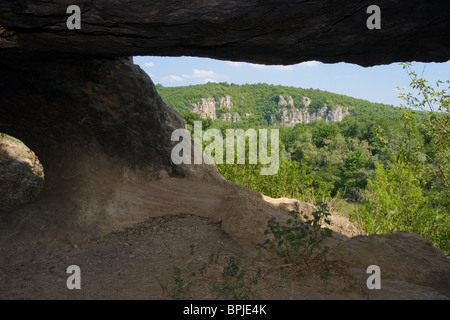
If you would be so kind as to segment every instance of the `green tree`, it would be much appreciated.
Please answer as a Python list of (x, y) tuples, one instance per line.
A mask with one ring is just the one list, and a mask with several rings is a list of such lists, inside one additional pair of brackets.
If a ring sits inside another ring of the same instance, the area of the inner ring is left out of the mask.
[(413, 232), (429, 240), (449, 254), (448, 242), (449, 230), (449, 220), (447, 215), (436, 215), (430, 206), (429, 199), (423, 194), (421, 178), (409, 165), (401, 161), (392, 164), (391, 168), (385, 169), (383, 165), (379, 163), (375, 163), (375, 169), (372, 180), (368, 180), (367, 189), (364, 194), (361, 208), (351, 216), (354, 220), (359, 221), (361, 227), (366, 231), (370, 233), (391, 233), (400, 230)]
[[(437, 81), (436, 88), (429, 86), (426, 80), (417, 76), (410, 63), (406, 63), (402, 66), (407, 71), (411, 81), (410, 87), (415, 91), (401, 94), (401, 96), (407, 104), (401, 106), (404, 110), (403, 119), (407, 132), (407, 140), (403, 147), (398, 150), (399, 157), (404, 161), (415, 167), (425, 176), (429, 184), (428, 188), (431, 193), (434, 193), (434, 201), (433, 205), (446, 209), (448, 214), (450, 203), (450, 89), (450, 79), (445, 82)], [(427, 111), (426, 117), (417, 117), (417, 110)]]
[(340, 169), (341, 180), (339, 187), (342, 189), (348, 190), (346, 196), (354, 200), (359, 200), (360, 195), (361, 191), (365, 188), (367, 183), (367, 179), (369, 178), (370, 172), (367, 167), (369, 162), (370, 158), (366, 152), (365, 153), (363, 149), (359, 148), (358, 149), (349, 153), (343, 164)]

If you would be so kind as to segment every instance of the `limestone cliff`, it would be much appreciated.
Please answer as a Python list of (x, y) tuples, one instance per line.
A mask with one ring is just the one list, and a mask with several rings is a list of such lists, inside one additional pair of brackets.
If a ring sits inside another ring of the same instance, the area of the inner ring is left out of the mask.
[[(227, 107), (230, 111), (233, 106), (233, 104), (231, 100), (231, 96), (228, 95), (224, 97), (220, 97), (218, 103), (216, 102), (214, 98), (210, 97), (206, 98), (201, 98), (201, 101), (197, 103), (194, 103), (189, 106), (192, 112), (199, 114), (202, 119), (210, 118), (214, 120), (218, 118), (216, 114), (216, 106), (219, 108)], [(225, 113), (219, 118), (222, 120), (235, 122), (241, 120), (239, 114), (236, 113), (232, 115), (229, 113)]]
[(282, 95), (281, 95), (277, 97), (278, 103), (279, 108), (281, 106), (287, 105), (294, 106), (294, 101), (292, 97), (293, 96), (288, 96), (286, 101), (285, 97)]
[[(299, 123), (309, 123), (315, 120), (322, 120), (328, 122), (341, 122), (350, 112), (351, 107), (336, 106), (332, 108), (325, 104), (316, 111), (311, 110), (309, 107), (312, 101), (309, 97), (303, 97), (297, 105), (292, 96), (287, 96), (279, 95), (276, 98), (278, 108), (276, 112), (271, 115), (272, 122), (278, 122), (283, 126), (287, 126), (292, 127)], [(189, 106), (192, 112), (199, 114), (202, 119), (210, 118), (214, 120), (218, 119), (223, 121), (234, 122), (241, 121), (241, 115), (237, 112), (226, 112), (217, 117), (216, 110), (226, 107), (231, 111), (233, 107), (232, 98), (229, 94), (224, 97), (220, 97), (218, 103), (213, 97), (201, 98), (201, 102), (194, 103)], [(253, 114), (247, 113), (243, 113), (244, 118)]]
[(276, 119), (279, 119), (281, 125), (286, 126), (292, 127), (299, 123), (309, 123), (315, 120), (323, 120), (327, 122), (339, 122), (343, 120), (345, 116), (349, 115), (351, 113), (349, 111), (350, 107), (337, 106), (333, 108), (329, 108), (326, 104), (324, 106), (316, 111), (311, 111), (310, 109), (306, 108), (299, 109), (295, 108), (289, 109), (285, 108), (277, 110)]
[(224, 107), (228, 107), (226, 108), (231, 109), (233, 106), (233, 104), (231, 100), (231, 96), (227, 95), (227, 96), (219, 98), (219, 108)]
[(228, 113), (225, 113), (221, 115), (220, 120), (231, 122), (236, 122), (241, 121), (241, 118), (239, 114), (237, 113), (232, 114)]
[(202, 119), (210, 118), (213, 120), (217, 119), (216, 114), (216, 103), (214, 99), (210, 97), (207, 98), (203, 98), (202, 97), (201, 102), (190, 105), (191, 111), (195, 113), (198, 113)]

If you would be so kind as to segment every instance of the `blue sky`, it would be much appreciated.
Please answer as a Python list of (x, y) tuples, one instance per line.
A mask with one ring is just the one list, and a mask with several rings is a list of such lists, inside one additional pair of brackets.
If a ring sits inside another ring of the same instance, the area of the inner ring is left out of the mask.
[[(213, 82), (225, 82), (238, 84), (265, 83), (315, 89), (319, 89), (377, 102), (399, 106), (403, 102), (399, 97), (398, 87), (408, 88), (410, 81), (405, 70), (397, 63), (364, 68), (357, 65), (345, 63), (329, 64), (313, 61), (287, 66), (270, 66), (192, 57), (164, 57), (143, 56), (134, 58), (134, 63), (139, 65), (143, 70), (149, 74), (155, 84), (159, 83), (165, 86), (180, 86)], [(445, 81), (450, 79), (450, 61), (443, 63), (412, 63), (415, 71), (429, 81), (430, 85), (439, 80)]]

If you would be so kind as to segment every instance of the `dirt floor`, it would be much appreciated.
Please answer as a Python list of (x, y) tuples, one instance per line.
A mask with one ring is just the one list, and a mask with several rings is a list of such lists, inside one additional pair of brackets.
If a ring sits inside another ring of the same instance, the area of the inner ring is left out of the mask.
[[(211, 299), (350, 299), (448, 299), (430, 287), (414, 286), (394, 280), (384, 280), (384, 290), (369, 290), (366, 285), (367, 275), (365, 270), (349, 273), (347, 265), (331, 261), (329, 272), (324, 276), (317, 265), (307, 270), (305, 276), (299, 276), (296, 268), (276, 259), (259, 258), (247, 259), (240, 247), (219, 229), (219, 225), (211, 222), (206, 218), (190, 215), (175, 215), (149, 219), (123, 231), (115, 233), (80, 244), (63, 244), (46, 257), (0, 269), (0, 299)], [(66, 273), (70, 265), (77, 265), (80, 269), (81, 289), (68, 290), (67, 281), (73, 273)]]
[[(346, 277), (339, 276), (339, 267), (332, 268), (326, 280), (322, 280), (318, 271), (309, 270), (304, 278), (297, 276), (292, 266), (286, 266), (276, 258), (272, 263), (256, 259), (246, 259), (238, 246), (223, 232), (219, 230), (218, 224), (211, 223), (208, 219), (191, 215), (177, 215), (154, 218), (120, 232), (110, 234), (104, 237), (91, 240), (86, 243), (61, 246), (46, 258), (34, 260), (29, 263), (2, 268), (0, 272), (0, 298), (5, 299), (299, 299), (332, 298), (364, 298), (365, 293), (368, 299), (370, 292), (355, 294), (353, 279), (347, 283), (341, 281)], [(70, 265), (80, 266), (81, 276), (81, 290), (68, 290), (66, 282), (71, 275), (65, 272)]]
[[(272, 199), (226, 182), (167, 178), (153, 181), (137, 177), (120, 182), (102, 217), (100, 210), (93, 216), (77, 216), (78, 220), (71, 217), (72, 212), (46, 210), (51, 203), (41, 200), (18, 211), (0, 209), (0, 299), (188, 299), (379, 299), (448, 299), (450, 295), (449, 275), (450, 265), (446, 256), (428, 242), (413, 234), (399, 233), (383, 236), (366, 236), (345, 218), (335, 215), (331, 217), (333, 236), (327, 243), (330, 248), (325, 259), (306, 267), (299, 267), (285, 262), (266, 249), (256, 248), (257, 241), (264, 241), (264, 230), (270, 217), (274, 215), (281, 216), (300, 204), (304, 210), (310, 210), (312, 206), (292, 199)], [(367, 265), (378, 264), (382, 271), (382, 290), (370, 290), (367, 286)], [(75, 264), (80, 270), (80, 289), (69, 289), (73, 275), (66, 270)], [(85, 229), (86, 220), (93, 226), (103, 222), (97, 229)]]

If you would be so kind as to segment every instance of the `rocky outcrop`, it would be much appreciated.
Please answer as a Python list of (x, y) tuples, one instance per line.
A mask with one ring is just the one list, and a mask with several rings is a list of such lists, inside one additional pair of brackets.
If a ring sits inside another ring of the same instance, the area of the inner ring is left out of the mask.
[(281, 95), (277, 97), (278, 101), (278, 105), (279, 107), (287, 105), (294, 106), (294, 102), (292, 97), (290, 96), (288, 96), (287, 100), (285, 99), (283, 95)]
[(371, 299), (383, 299), (383, 294), (389, 294), (397, 291), (399, 295), (397, 299), (404, 299), (403, 293), (409, 292), (410, 298), (416, 297), (420, 299), (421, 291), (427, 288), (433, 288), (442, 295), (441, 299), (450, 299), (450, 265), (449, 260), (442, 251), (438, 250), (429, 242), (414, 234), (406, 232), (397, 232), (393, 234), (383, 235), (358, 236), (337, 245), (332, 252), (331, 256), (333, 260), (344, 262), (346, 266), (351, 266), (350, 272), (361, 279), (365, 278), (365, 271), (369, 265), (378, 265), (382, 274), (382, 290), (373, 290), (382, 292), (371, 292)]
[(241, 121), (241, 118), (239, 114), (237, 113), (232, 114), (228, 113), (225, 113), (221, 115), (220, 120), (231, 122), (236, 122)]
[[(343, 120), (345, 116), (350, 115), (349, 107), (337, 106), (333, 108), (329, 108), (326, 104), (316, 111), (311, 111), (308, 107), (311, 103), (311, 99), (307, 97), (302, 97), (301, 105), (306, 107), (299, 109), (294, 107), (295, 105), (294, 99), (288, 95), (286, 99), (283, 95), (279, 95), (276, 99), (279, 108), (274, 116), (272, 116), (272, 121), (276, 121), (277, 118), (281, 125), (292, 127), (300, 123), (309, 123), (315, 120), (323, 120), (327, 122), (339, 122)], [(211, 118), (212, 120), (219, 119), (223, 121), (234, 122), (241, 121), (241, 117), (238, 112), (232, 113), (229, 112), (223, 113), (217, 118), (216, 111), (217, 103), (214, 98), (209, 97), (207, 98), (202, 98), (201, 102), (192, 104), (190, 105), (191, 111), (199, 114), (202, 119)], [(231, 101), (232, 97), (228, 95), (227, 96), (219, 98), (219, 108), (227, 107), (230, 111), (234, 104)], [(247, 113), (243, 116), (247, 117), (252, 114)], [(285, 106), (289, 106), (289, 108), (282, 108)]]
[(219, 108), (226, 107), (231, 110), (231, 109), (233, 106), (233, 104), (231, 100), (231, 96), (227, 95), (227, 96), (219, 98)]
[(238, 113), (234, 113), (232, 118), (232, 122), (236, 122), (241, 121), (241, 118), (239, 114)]
[[(30, 256), (18, 253), (29, 249), (32, 256), (40, 243), (56, 242), (83, 238), (90, 234), (100, 233), (137, 221), (147, 214), (150, 207), (142, 211), (136, 208), (131, 212), (126, 207), (133, 196), (122, 189), (127, 185), (139, 185), (144, 188), (140, 181), (150, 181), (164, 176), (181, 177), (195, 176), (202, 179), (222, 179), (214, 166), (202, 165), (189, 166), (175, 165), (171, 159), (171, 152), (175, 142), (171, 141), (171, 132), (185, 126), (183, 119), (178, 113), (164, 104), (147, 74), (128, 59), (81, 59), (76, 63), (63, 59), (46, 61), (46, 60), (25, 61), (20, 65), (2, 64), (0, 76), (0, 106), (2, 113), (0, 120), (0, 131), (22, 140), (40, 158), (45, 174), (45, 186), (34, 202), (11, 213), (0, 213), (0, 267), (15, 251), (19, 260)], [(48, 107), (52, 112), (44, 112)]]
[[(217, 103), (214, 98), (209, 97), (207, 98), (202, 98), (201, 102), (192, 104), (190, 106), (191, 111), (195, 113), (199, 114), (202, 119), (211, 118), (212, 120), (219, 119), (225, 121), (232, 122), (236, 122), (241, 121), (240, 115), (236, 112), (233, 114), (229, 113), (225, 113), (221, 114), (219, 118), (217, 117), (216, 112), (216, 107)], [(227, 108), (231, 111), (233, 104), (231, 100), (231, 96), (227, 95), (227, 96), (219, 98), (218, 104), (218, 108)]]
[[(0, 131), (18, 138), (34, 151), (46, 169), (47, 182), (72, 174), (62, 175), (63, 167), (72, 167), (71, 171), (83, 163), (75, 155), (87, 156), (90, 150), (97, 150), (125, 165), (136, 168), (152, 164), (160, 169), (165, 168), (174, 173), (179, 169), (170, 165), (172, 144), (169, 137), (175, 128), (184, 127), (184, 121), (178, 113), (166, 106), (157, 93), (155, 87), (146, 73), (133, 63), (131, 59), (81, 59), (75, 63), (70, 60), (39, 60), (23, 61), (21, 65), (2, 64), (0, 78), (0, 86), (2, 90), (0, 105), (2, 112), (0, 119)], [(58, 173), (52, 171), (53, 164), (58, 167)], [(22, 87), (22, 94), (17, 94), (17, 87)], [(48, 107), (51, 112), (44, 112)]]
[(220, 120), (226, 121), (228, 122), (232, 122), (232, 115), (229, 113), (225, 113), (220, 116)]
[(287, 104), (291, 106), (294, 106), (294, 101), (292, 97), (293, 96), (288, 96), (287, 100)]
[(303, 97), (302, 100), (302, 104), (306, 107), (308, 107), (310, 105), (311, 101), (311, 99), (307, 97)]
[(190, 106), (192, 112), (197, 113), (199, 114), (202, 119), (210, 118), (214, 121), (217, 117), (216, 116), (216, 103), (214, 99), (210, 97), (206, 98), (202, 98), (200, 103), (195, 103), (191, 105)]
[[(279, 107), (287, 106), (288, 105), (292, 107), (295, 105), (294, 100), (292, 97), (293, 96), (288, 96), (286, 101), (285, 96), (281, 95), (277, 97), (278, 104), (278, 108)], [(310, 98), (306, 97), (302, 97), (302, 99), (300, 103), (303, 107), (308, 107), (310, 104), (312, 100)]]
[(282, 106), (287, 105), (287, 101), (285, 99), (281, 94), (278, 98), (278, 106)]
[(446, 61), (450, 58), (448, 32), (448, 2), (444, 0), (427, 1), (419, 0), (404, 1), (399, 0), (377, 2), (381, 10), (381, 29), (369, 30), (366, 25), (369, 16), (366, 11), (373, 1), (350, 0), (345, 2), (327, 0), (315, 1), (256, 1), (224, 0), (208, 2), (201, 0), (186, 1), (144, 0), (107, 0), (78, 2), (81, 12), (81, 30), (68, 30), (66, 23), (69, 16), (66, 12), (69, 3), (65, 0), (0, 1), (0, 38), (1, 58), (7, 60), (41, 55), (50, 56), (94, 56), (109, 57), (147, 55), (176, 56), (197, 56), (269, 64), (290, 64), (313, 60), (330, 63), (339, 62), (349, 62), (365, 66), (402, 61)]
[(325, 105), (324, 107), (318, 109), (317, 111), (313, 112), (307, 108), (298, 109), (294, 108), (289, 109), (285, 108), (278, 110), (277, 113), (276, 118), (279, 118), (281, 125), (286, 126), (292, 127), (300, 123), (309, 123), (315, 120), (323, 120), (327, 122), (339, 122), (343, 120), (345, 116), (350, 115), (349, 107), (337, 106), (333, 108), (330, 108)]
[[(216, 111), (216, 107), (217, 103), (213, 97), (209, 97), (207, 98), (201, 98), (201, 102), (192, 104), (189, 106), (192, 112), (199, 114), (202, 119), (210, 118), (213, 120), (217, 119)], [(218, 104), (218, 108), (228, 108), (230, 111), (233, 106), (231, 99), (231, 96), (227, 95), (227, 96), (219, 98)], [(240, 115), (237, 113), (232, 114), (230, 113), (223, 113), (218, 119), (225, 121), (234, 122), (241, 121)]]
[(26, 205), (35, 199), (41, 190), (44, 184), (44, 174), (42, 166), (35, 154), (30, 150), (20, 141), (8, 136), (0, 134), (0, 210), (11, 210)]
[(333, 108), (330, 112), (328, 112), (326, 120), (328, 122), (340, 122), (348, 115), (350, 115), (349, 107), (335, 106), (337, 107)]

